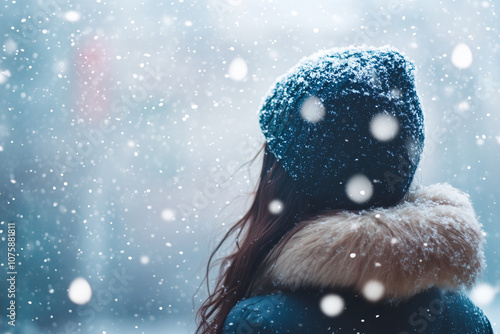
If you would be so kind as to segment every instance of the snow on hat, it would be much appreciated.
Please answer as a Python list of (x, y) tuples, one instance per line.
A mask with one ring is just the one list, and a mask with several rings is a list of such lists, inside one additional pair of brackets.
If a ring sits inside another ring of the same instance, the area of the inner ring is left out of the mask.
[(377, 206), (393, 206), (404, 197), (414, 176), (424, 145), (424, 118), (414, 82), (415, 67), (406, 57), (395, 49), (385, 48), (360, 48), (327, 50), (303, 59), (275, 83), (264, 102), (260, 112), (260, 125), (270, 150), (303, 191), (331, 209), (360, 209)]

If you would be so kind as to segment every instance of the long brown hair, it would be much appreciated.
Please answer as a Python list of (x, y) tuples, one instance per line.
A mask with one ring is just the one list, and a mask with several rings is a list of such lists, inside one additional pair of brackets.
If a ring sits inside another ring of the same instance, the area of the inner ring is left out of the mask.
[[(227, 315), (236, 303), (249, 295), (252, 284), (260, 265), (272, 248), (284, 237), (290, 237), (287, 233), (299, 222), (308, 216), (312, 215), (320, 209), (311, 199), (299, 190), (293, 180), (287, 173), (265, 143), (259, 152), (264, 151), (262, 169), (255, 192), (255, 196), (247, 213), (231, 227), (212, 253), (208, 262), (205, 279), (207, 281), (208, 297), (197, 312), (198, 324), (196, 333), (220, 333)], [(236, 233), (236, 250), (231, 254), (221, 259), (219, 273), (214, 290), (210, 292), (208, 275), (212, 267), (212, 261), (216, 253), (227, 240)], [(269, 209), (269, 204), (274, 200), (282, 201), (282, 211), (278, 214), (273, 214)], [(242, 235), (242, 242), (238, 242)]]

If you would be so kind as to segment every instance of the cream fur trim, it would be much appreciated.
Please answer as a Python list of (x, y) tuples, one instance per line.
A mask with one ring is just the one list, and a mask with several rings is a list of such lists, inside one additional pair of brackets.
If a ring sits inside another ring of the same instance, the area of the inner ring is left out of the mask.
[(312, 220), (300, 223), (295, 229), (295, 233), (279, 254), (273, 250), (265, 261), (255, 286), (260, 287), (253, 294), (267, 290), (296, 289), (303, 287), (323, 288), (350, 287), (360, 292), (366, 291), (367, 283), (374, 281), (381, 283), (384, 290), (381, 299), (404, 299), (430, 287), (457, 288), (470, 287), (480, 274), (484, 266), (483, 245), (485, 241), (483, 233), (467, 194), (463, 193), (447, 184), (436, 184), (431, 186), (414, 188), (410, 191), (408, 199), (397, 206), (360, 211), (342, 211), (319, 216)]

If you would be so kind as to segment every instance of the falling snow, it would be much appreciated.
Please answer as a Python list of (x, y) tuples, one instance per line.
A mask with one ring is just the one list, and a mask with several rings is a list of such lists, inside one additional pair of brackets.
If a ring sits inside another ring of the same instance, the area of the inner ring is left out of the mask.
[(323, 297), (320, 302), (320, 307), (322, 312), (326, 315), (330, 317), (334, 317), (340, 315), (344, 310), (344, 303), (343, 298), (339, 296), (334, 294), (328, 294)]
[(473, 60), (473, 56), (471, 51), (468, 45), (464, 43), (460, 43), (453, 49), (451, 59), (454, 65), (459, 68), (462, 69), (468, 68), (472, 64)]
[(68, 292), (68, 296), (71, 301), (76, 304), (83, 305), (87, 303), (91, 300), (92, 295), (92, 291), (91, 287), (88, 282), (85, 278), (79, 277), (72, 281), (69, 287)]
[(316, 123), (322, 120), (325, 115), (325, 108), (323, 104), (319, 98), (315, 96), (313, 96), (305, 100), (302, 106), (300, 113), (303, 118), (312, 123)]
[(284, 207), (284, 205), (282, 201), (278, 199), (274, 199), (276, 200), (272, 200), (269, 204), (269, 210), (272, 214), (276, 215), (281, 213)]
[(378, 114), (374, 116), (370, 123), (370, 132), (377, 140), (385, 142), (395, 138), (398, 133), (399, 129), (399, 122), (393, 115), (383, 114)]
[(346, 188), (346, 193), (349, 199), (350, 199), (354, 202), (359, 203), (363, 203), (369, 201), (373, 193), (373, 186), (371, 180), (362, 174), (358, 174), (353, 176), (347, 181)]
[[(485, 231), (487, 271), (479, 284), (467, 292), (489, 317), (497, 333), (500, 329), (500, 232), (498, 228), (500, 213), (500, 111), (500, 22), (494, 1), (442, 2), (396, 1), (397, 7), (375, 1), (300, 1), (234, 0), (133, 2), (29, 0), (3, 2), (0, 12), (0, 159), (2, 168), (0, 187), (0, 260), (2, 299), (6, 286), (8, 222), (16, 221), (18, 330), (23, 333), (69, 332), (124, 333), (158, 333), (168, 328), (173, 333), (194, 333), (193, 300), (197, 308), (206, 296), (204, 264), (220, 238), (246, 211), (260, 171), (261, 156), (251, 163), (264, 141), (257, 116), (269, 87), (300, 60), (320, 50), (362, 45), (395, 47), (415, 62), (416, 85), (425, 115), (425, 147), (416, 180), (424, 185), (445, 181), (467, 192)], [(362, 138), (390, 146), (400, 132), (400, 122), (391, 111), (374, 107), (365, 128), (350, 129)], [(341, 188), (353, 203), (368, 203), (380, 181), (351, 170)], [(326, 118), (324, 96), (312, 95), (301, 104), (300, 115), (312, 129)], [(319, 306), (327, 317), (340, 316), (346, 306), (340, 295), (325, 295)], [(376, 302), (390, 287), (373, 280), (361, 292), (366, 299)], [(406, 98), (403, 87), (387, 87), (384, 93), (392, 102)], [(283, 202), (275, 197), (266, 208), (275, 217), (286, 211)], [(350, 263), (361, 263), (366, 254), (355, 249), (342, 255)], [(401, 238), (387, 234), (387, 245), (396, 250), (405, 245)], [(361, 78), (374, 87), (381, 86), (379, 76), (364, 72)], [(380, 259), (367, 265), (368, 270), (383, 270), (389, 265)], [(435, 246), (427, 240), (419, 240), (419, 248), (428, 251)], [(409, 159), (416, 154), (413, 142), (407, 141)], [(397, 160), (402, 174), (407, 161)], [(217, 254), (223, 257), (232, 245), (228, 245)], [(321, 144), (310, 155), (321, 156)], [(351, 159), (364, 158), (364, 149)], [(348, 145), (350, 139), (342, 136), (342, 145)], [(283, 97), (281, 105), (294, 102)], [(382, 213), (372, 221), (386, 219)]]
[(368, 281), (363, 288), (362, 292), (364, 297), (368, 300), (372, 302), (375, 302), (380, 300), (383, 296), (385, 290), (384, 286), (381, 282), (375, 281)]

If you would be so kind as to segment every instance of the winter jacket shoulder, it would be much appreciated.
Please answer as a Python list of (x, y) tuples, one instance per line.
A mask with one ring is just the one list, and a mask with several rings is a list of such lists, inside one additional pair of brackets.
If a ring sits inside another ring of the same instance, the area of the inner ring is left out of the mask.
[[(483, 232), (467, 195), (447, 184), (437, 184), (426, 187), (414, 186), (405, 200), (394, 207), (355, 211), (338, 211), (325, 213), (313, 219), (302, 222), (291, 231), (291, 238), (278, 244), (266, 257), (246, 299), (237, 304), (226, 319), (223, 333), (398, 333), (493, 333), (488, 318), (460, 291), (474, 285), (485, 265), (483, 247), (485, 242)], [(320, 308), (323, 297), (330, 295), (343, 304), (338, 315), (331, 317)]]

